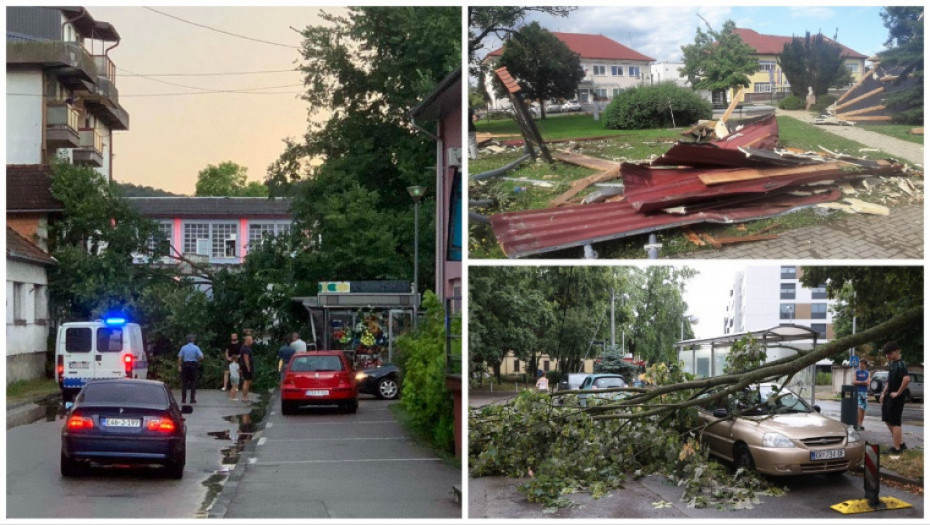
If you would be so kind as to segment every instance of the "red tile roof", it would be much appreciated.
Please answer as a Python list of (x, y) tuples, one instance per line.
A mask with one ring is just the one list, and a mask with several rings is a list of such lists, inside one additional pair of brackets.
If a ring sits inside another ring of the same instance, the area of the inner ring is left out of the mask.
[(17, 259), (43, 265), (56, 265), (57, 261), (8, 225), (6, 231), (7, 236), (6, 245), (6, 253), (8, 258)]
[[(654, 58), (644, 55), (613, 40), (603, 35), (553, 32), (553, 34), (563, 42), (573, 51), (579, 54), (582, 59), (632, 60), (637, 61), (655, 61)], [(487, 56), (500, 56), (502, 52), (502, 47), (490, 52)]]
[[(743, 41), (755, 49), (758, 54), (778, 54), (782, 52), (785, 44), (791, 41), (793, 37), (789, 36), (765, 35), (750, 29), (740, 28), (736, 28), (735, 32), (740, 35)], [(864, 59), (868, 57), (836, 42), (841, 46), (842, 50), (841, 56), (848, 58), (859, 58)], [(825, 37), (826, 40), (833, 42), (831, 38)]]
[(28, 165), (6, 165), (6, 181), (7, 189), (6, 204), (7, 212), (40, 212), (63, 211), (63, 204), (51, 195), (51, 184), (52, 170), (48, 165), (30, 164)]

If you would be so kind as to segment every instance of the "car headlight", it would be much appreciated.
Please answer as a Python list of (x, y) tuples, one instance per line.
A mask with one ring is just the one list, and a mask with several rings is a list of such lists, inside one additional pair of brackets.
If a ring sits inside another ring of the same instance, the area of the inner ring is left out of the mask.
[(782, 434), (773, 432), (763, 434), (762, 444), (764, 447), (777, 448), (794, 448), (796, 445), (786, 436)]
[(365, 373), (361, 371), (358, 371), (355, 377), (357, 381), (359, 381), (363, 380), (369, 376)]
[(860, 433), (852, 427), (847, 427), (847, 434), (849, 443), (853, 443), (857, 442), (861, 440)]

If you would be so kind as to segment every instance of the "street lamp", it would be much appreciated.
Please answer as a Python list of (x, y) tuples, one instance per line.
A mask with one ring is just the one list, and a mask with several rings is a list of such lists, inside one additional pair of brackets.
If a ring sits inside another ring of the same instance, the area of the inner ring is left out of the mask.
[(425, 194), (426, 188), (422, 186), (410, 186), (406, 189), (415, 203), (414, 232), (414, 264), (413, 287), (413, 291), (416, 295), (419, 293), (418, 286), (418, 247), (419, 221), (418, 219), (420, 202)]

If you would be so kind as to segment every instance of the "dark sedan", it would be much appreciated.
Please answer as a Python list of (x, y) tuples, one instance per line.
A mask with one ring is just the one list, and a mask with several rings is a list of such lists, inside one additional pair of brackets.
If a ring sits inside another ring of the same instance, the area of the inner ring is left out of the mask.
[(356, 375), (359, 392), (376, 396), (381, 399), (388, 399), (390, 400), (398, 398), (400, 393), (400, 370), (396, 365), (390, 364), (386, 364), (378, 367), (359, 370)]
[(88, 382), (76, 397), (61, 433), (61, 447), (60, 470), (62, 476), (69, 477), (85, 474), (92, 463), (107, 464), (162, 464), (168, 477), (182, 479), (186, 458), (186, 426), (182, 414), (192, 413), (192, 406), (180, 407), (163, 382), (137, 379), (107, 379)]

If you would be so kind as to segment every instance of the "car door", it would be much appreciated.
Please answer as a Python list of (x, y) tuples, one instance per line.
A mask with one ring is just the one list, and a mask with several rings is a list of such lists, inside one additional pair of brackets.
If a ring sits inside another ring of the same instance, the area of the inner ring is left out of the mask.
[(713, 454), (723, 457), (727, 459), (732, 459), (732, 450), (733, 444), (732, 431), (735, 420), (716, 417), (714, 414), (714, 409), (726, 408), (726, 404), (724, 400), (718, 400), (706, 404), (699, 407), (698, 411), (699, 419), (702, 425), (707, 425), (702, 432), (702, 438)]
[(128, 343), (124, 340), (125, 329), (121, 326), (98, 326), (96, 330), (95, 346), (93, 354), (93, 364), (94, 372), (93, 377), (97, 379), (125, 377), (125, 366), (122, 361), (124, 345)]

